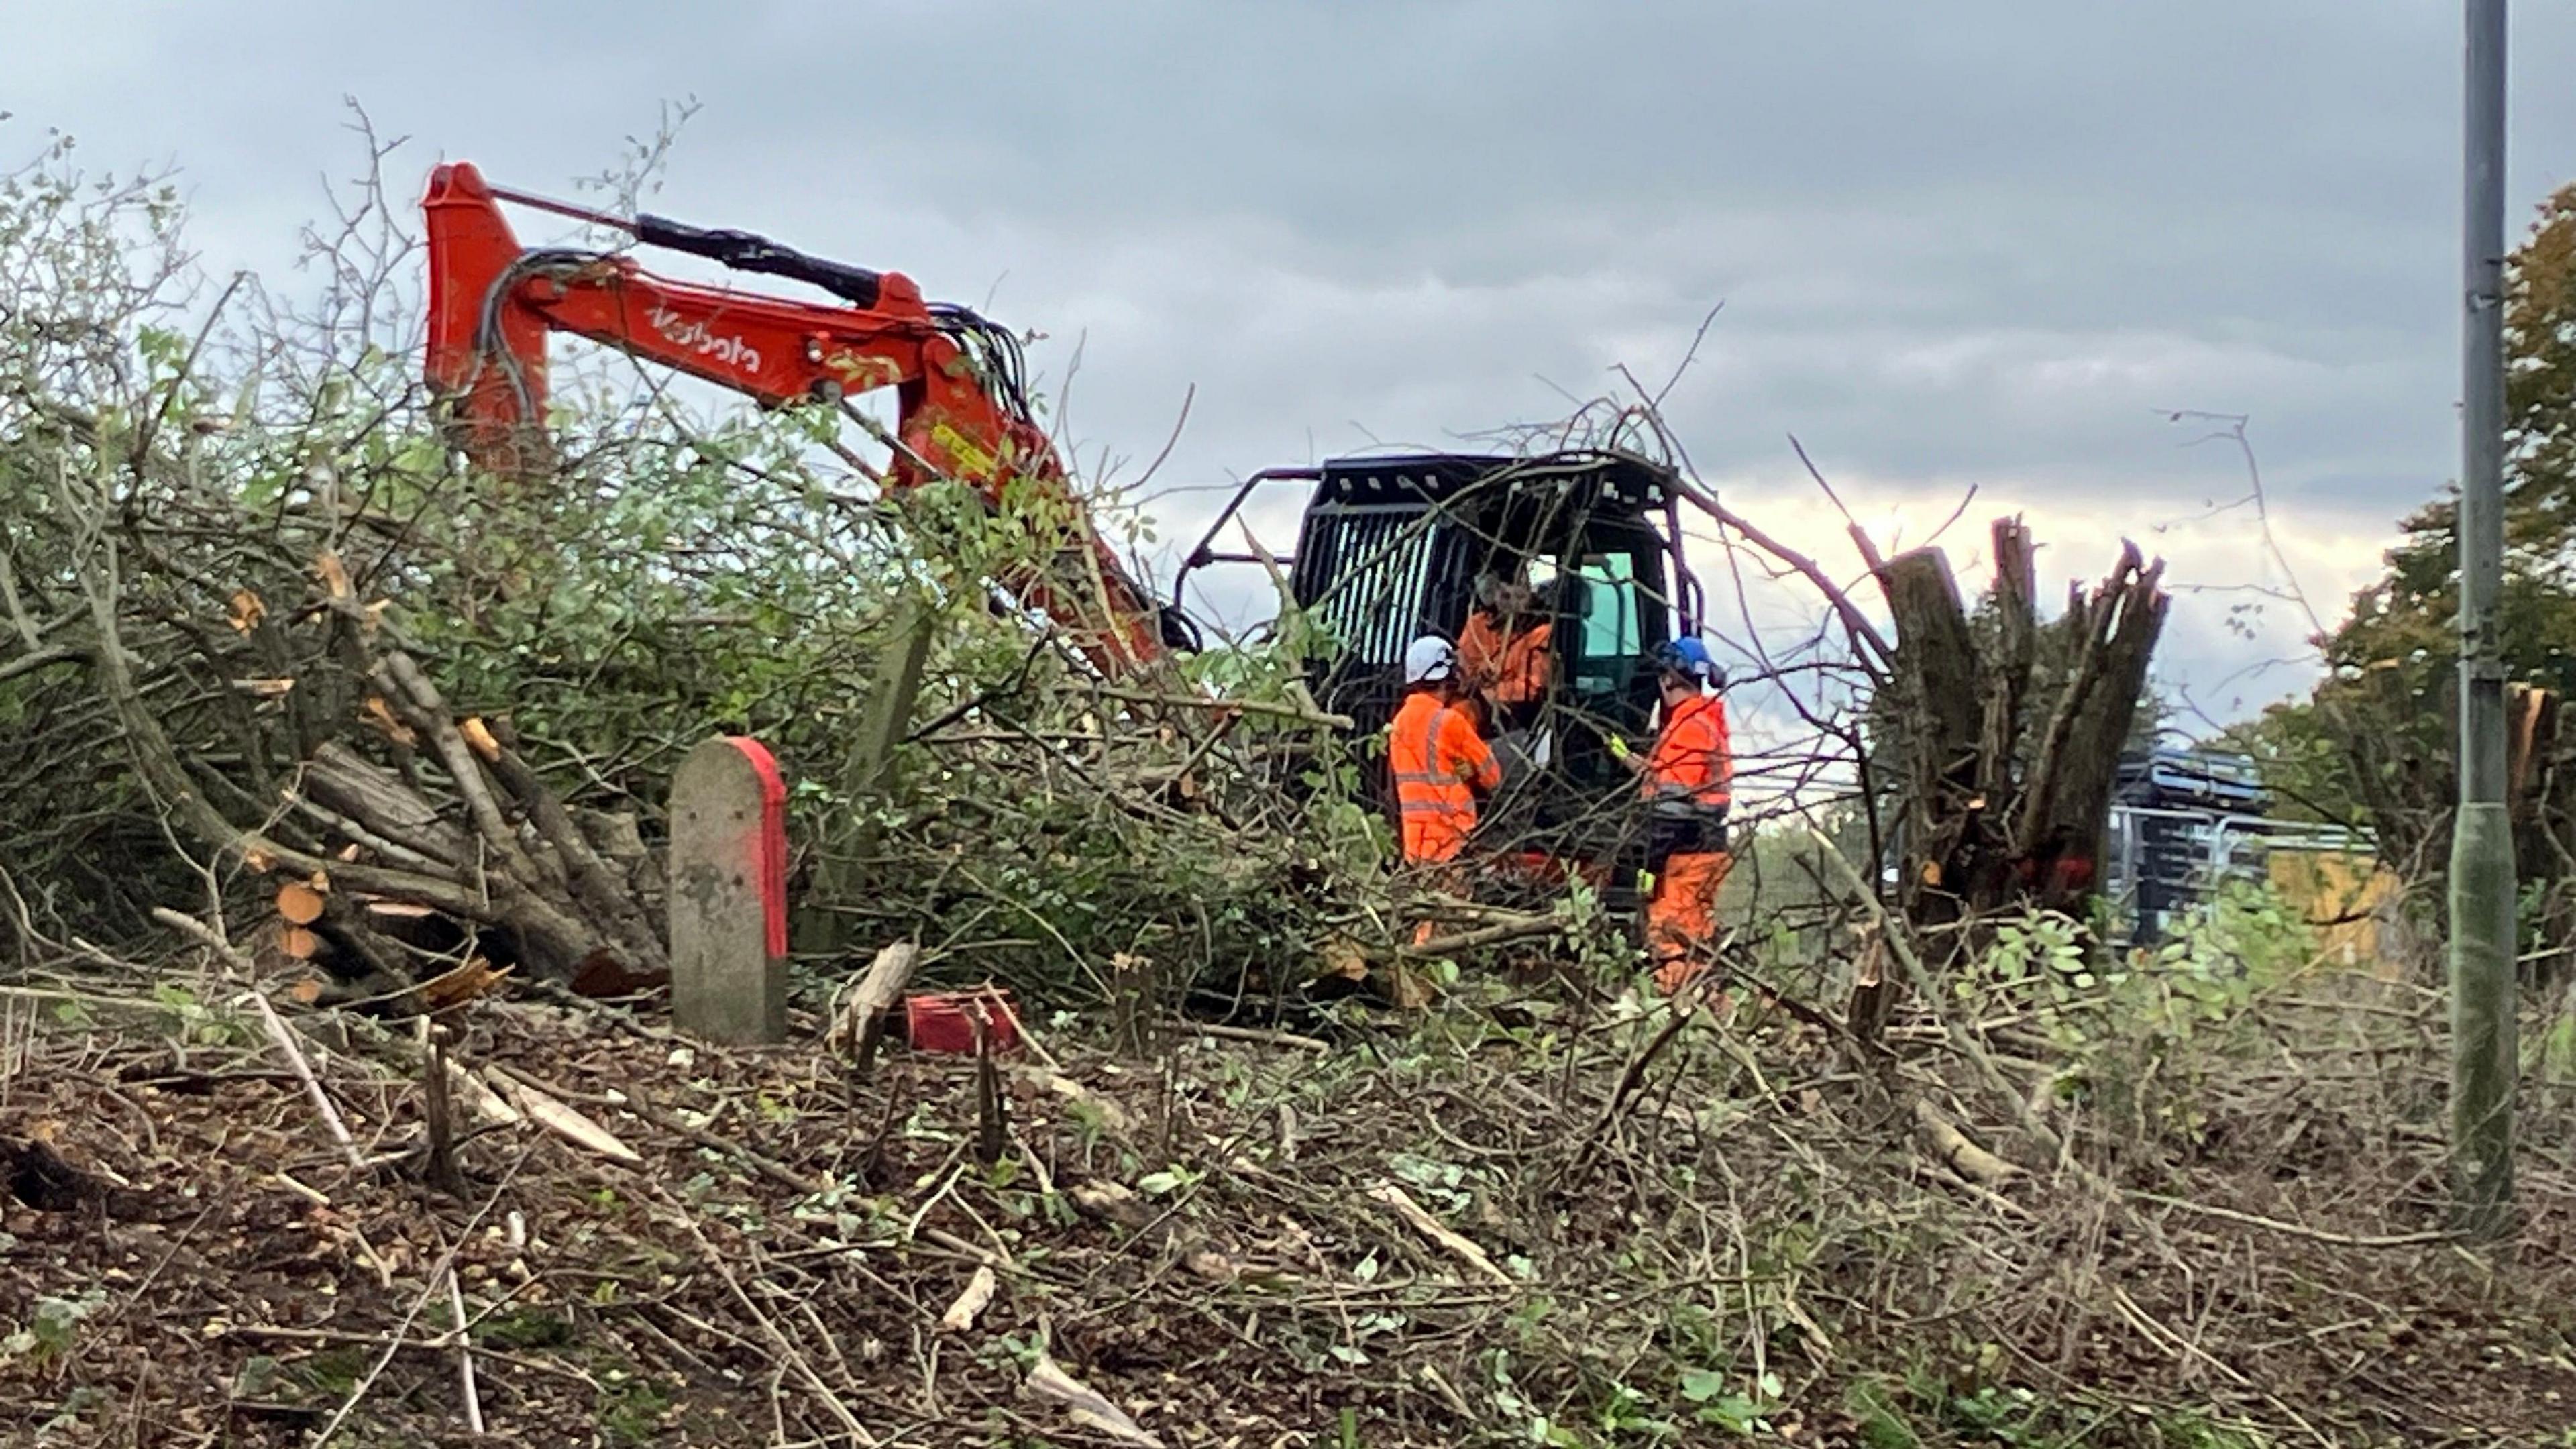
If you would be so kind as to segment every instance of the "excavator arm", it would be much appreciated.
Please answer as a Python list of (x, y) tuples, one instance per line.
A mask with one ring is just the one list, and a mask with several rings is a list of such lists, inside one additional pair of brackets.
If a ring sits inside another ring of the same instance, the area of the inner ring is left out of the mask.
[[(437, 166), (424, 199), (430, 275), (427, 381), (447, 402), (458, 443), (478, 465), (501, 472), (538, 468), (551, 455), (544, 433), (548, 334), (565, 331), (749, 395), (767, 405), (839, 401), (884, 387), (896, 390), (899, 418), (884, 486), (892, 498), (943, 477), (969, 485), (988, 507), (1064, 539), (1045, 564), (993, 582), (1018, 603), (1058, 622), (1102, 672), (1119, 677), (1154, 670), (1187, 635), (1182, 623), (1156, 608), (1097, 532), (1027, 401), (1017, 339), (966, 308), (926, 303), (910, 278), (813, 258), (746, 232), (702, 230), (648, 215), (629, 221), (490, 186), (469, 163)], [(521, 247), (499, 207), (506, 200), (622, 228), (642, 242), (713, 258), (731, 268), (803, 281), (831, 292), (847, 306), (765, 297), (656, 277), (622, 255)]]

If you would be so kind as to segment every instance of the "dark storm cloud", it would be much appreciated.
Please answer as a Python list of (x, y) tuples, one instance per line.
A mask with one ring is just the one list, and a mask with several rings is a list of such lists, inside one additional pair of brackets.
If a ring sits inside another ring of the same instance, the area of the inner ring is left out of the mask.
[[(1846, 4), (499, 5), (100, 5), (17, 20), (0, 63), (1, 151), (63, 125), (100, 161), (169, 156), (186, 164), (210, 265), (279, 263), (324, 174), (349, 167), (338, 97), (360, 95), (386, 131), (412, 134), (402, 186), (441, 153), (540, 189), (600, 168), (664, 97), (700, 97), (657, 206), (883, 266), (1052, 334), (1037, 360), (1059, 383), (1085, 340), (1070, 416), (1085, 451), (1150, 457), (1194, 384), (1191, 424), (1160, 482), (1196, 484), (1385, 440), (1436, 443), (1610, 387), (1613, 362), (1667, 374), (1709, 305), (1728, 304), (1671, 408), (1699, 466), (1746, 508), (1804, 520), (1816, 509), (1781, 436), (1797, 431), (1868, 517), (1929, 528), (1969, 482), (2030, 511), (2069, 571), (2092, 571), (2120, 530), (2167, 549), (2185, 582), (2232, 582), (2264, 567), (2238, 518), (2153, 534), (2241, 487), (2241, 462), (2165, 422), (2162, 408), (2250, 412), (2294, 563), (2324, 608), (2368, 572), (2391, 519), (2441, 486), (2455, 454), (2459, 43), (2456, 7), (2418, 3)], [(2576, 173), (2576, 14), (2530, 5), (2516, 14), (2515, 205)], [(2226, 632), (2220, 595), (2178, 606), (2165, 672), (2210, 681), (2296, 647), (2304, 628), (2275, 613), (2249, 642)], [(1168, 497), (1166, 534), (1187, 534), (1203, 492)]]

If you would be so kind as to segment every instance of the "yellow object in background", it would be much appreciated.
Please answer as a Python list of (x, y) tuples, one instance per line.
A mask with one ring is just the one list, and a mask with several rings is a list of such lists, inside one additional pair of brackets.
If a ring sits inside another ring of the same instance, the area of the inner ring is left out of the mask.
[(2366, 969), (2383, 977), (2397, 971), (2397, 961), (2381, 951), (2379, 915), (2400, 892), (2397, 877), (2366, 852), (2285, 849), (2276, 844), (2266, 855), (2269, 882), (2282, 900), (2306, 918), (2315, 934), (2317, 948), (2329, 964)]

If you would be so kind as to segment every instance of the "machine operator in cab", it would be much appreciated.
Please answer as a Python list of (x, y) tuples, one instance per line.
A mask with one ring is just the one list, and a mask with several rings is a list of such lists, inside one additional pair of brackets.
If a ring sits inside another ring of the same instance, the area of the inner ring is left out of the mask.
[(1484, 732), (1490, 736), (1530, 729), (1544, 703), (1552, 669), (1553, 600), (1543, 600), (1523, 573), (1506, 578), (1487, 573), (1478, 579), (1477, 602), (1460, 634), (1456, 652), (1459, 670), (1483, 711)]

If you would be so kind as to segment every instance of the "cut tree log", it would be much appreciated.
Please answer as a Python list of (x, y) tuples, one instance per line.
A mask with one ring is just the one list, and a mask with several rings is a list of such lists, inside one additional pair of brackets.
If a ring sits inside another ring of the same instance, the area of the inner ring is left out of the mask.
[[(153, 656), (168, 652), (171, 603), (157, 589), (124, 588), (111, 567), (45, 606), (56, 624), (85, 624), (78, 654), (108, 715), (94, 737), (126, 753), (151, 815), (193, 856), (228, 872), (237, 866), (299, 878), (327, 869), (332, 886), (318, 917), (284, 923), (314, 935), (310, 953), (337, 974), (386, 963), (410, 976), (404, 952), (380, 938), (363, 910), (343, 917), (332, 903), (360, 895), (413, 903), (508, 939), (529, 974), (565, 980), (582, 961), (602, 952), (643, 971), (667, 969), (667, 957), (634, 889), (636, 861), (607, 862), (588, 842), (565, 802), (538, 777), (511, 771), (516, 754), (494, 720), (466, 729), (419, 666), (396, 646), (402, 635), (359, 590), (383, 559), (355, 570), (325, 557), (314, 565), (322, 589), (299, 604), (271, 603), (229, 580), (203, 579), (234, 605), (218, 622), (195, 687), (220, 719), (208, 722), (184, 698), (190, 669)], [(285, 740), (293, 741), (292, 768), (272, 764)], [(264, 556), (287, 544), (272, 536), (257, 547)], [(300, 896), (286, 903), (300, 917), (312, 909)], [(246, 695), (229, 687), (234, 679), (257, 681)]]
[[(588, 918), (605, 924), (636, 963), (650, 962), (663, 951), (661, 939), (622, 873), (612, 868), (554, 793), (516, 751), (516, 734), (504, 720), (488, 728), (473, 720), (490, 753), (476, 748), (553, 854), (570, 893)], [(417, 688), (427, 690), (425, 679)]]
[(393, 771), (364, 758), (351, 744), (337, 740), (323, 744), (308, 761), (302, 780), (304, 800), (327, 811), (335, 818), (321, 818), (325, 825), (346, 822), (365, 832), (351, 838), (385, 855), (414, 857), (402, 863), (432, 864), (438, 868), (452, 868), (472, 858), (469, 838)]
[[(199, 837), (250, 861), (304, 875), (327, 868), (339, 889), (325, 892), (319, 912), (301, 893), (279, 891), (280, 914), (313, 934), (304, 954), (346, 977), (408, 979), (404, 954), (387, 935), (439, 954), (457, 944), (432, 945), (404, 921), (426, 910), (506, 941), (505, 954), (546, 979), (570, 980), (585, 963), (612, 962), (623, 976), (652, 981), (669, 969), (645, 887), (659, 888), (633, 818), (572, 811), (526, 763), (505, 720), (456, 720), (423, 670), (397, 650), (373, 662), (374, 704), (446, 769), (453, 804), (341, 739), (321, 743), (286, 793), (290, 807), (329, 839), (354, 849), (354, 860), (326, 859), (232, 824), (196, 795), (180, 817)], [(149, 757), (148, 778), (183, 781), (186, 773), (151, 731), (137, 730), (130, 738), (139, 759)], [(137, 718), (149, 716), (138, 699), (130, 702)]]
[(276, 908), (280, 917), (293, 926), (310, 926), (322, 918), (325, 908), (324, 893), (304, 881), (290, 881), (280, 886), (276, 894)]

